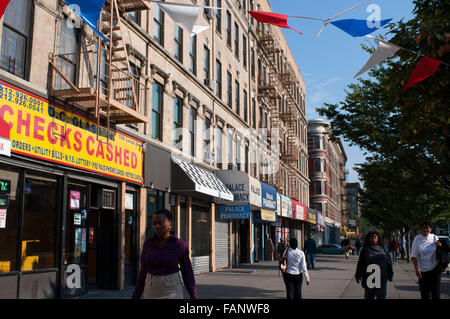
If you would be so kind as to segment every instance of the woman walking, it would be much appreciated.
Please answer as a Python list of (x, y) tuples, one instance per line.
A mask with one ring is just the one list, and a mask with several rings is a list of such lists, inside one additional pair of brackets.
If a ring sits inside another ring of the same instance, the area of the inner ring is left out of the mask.
[(286, 254), (286, 268), (284, 276), (287, 294), (287, 299), (302, 299), (302, 295), (301, 291), (303, 279), (303, 274), (309, 287), (309, 276), (306, 264), (306, 260), (305, 255), (298, 247), (298, 243), (296, 238), (291, 238), (289, 242), (289, 247)]
[(419, 284), (421, 299), (431, 299), (440, 299), (441, 270), (439, 268), (438, 262), (436, 258), (436, 248), (442, 245), (437, 236), (431, 233), (431, 222), (423, 222), (421, 225), (421, 234), (415, 237), (412, 245), (411, 258), (414, 265), (415, 272), (419, 280)]
[(363, 248), (360, 253), (355, 276), (357, 284), (361, 282), (362, 286), (365, 290), (365, 299), (386, 299), (387, 287), (387, 280), (392, 281), (393, 275), (393, 271), (391, 258), (384, 249), (382, 242), (377, 231), (370, 231), (366, 236)]
[(141, 268), (134, 293), (132, 298), (137, 299), (141, 298), (146, 299), (183, 299), (183, 287), (180, 275), (180, 268), (184, 284), (189, 294), (192, 299), (197, 299), (197, 291), (188, 249), (186, 242), (178, 238), (174, 233), (170, 231), (173, 218), (171, 213), (166, 209), (162, 209), (155, 212), (153, 216), (153, 225), (155, 232), (155, 236), (145, 241), (141, 258)]

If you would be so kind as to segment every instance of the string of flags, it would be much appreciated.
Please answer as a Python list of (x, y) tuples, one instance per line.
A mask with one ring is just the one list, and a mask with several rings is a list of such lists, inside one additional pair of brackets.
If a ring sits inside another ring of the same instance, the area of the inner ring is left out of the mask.
[[(292, 30), (303, 35), (299, 30), (293, 28), (288, 24), (287, 19), (292, 18), (316, 20), (324, 23), (317, 36), (317, 38), (329, 23), (353, 37), (359, 37), (366, 36), (378, 40), (378, 47), (371, 56), (367, 62), (355, 76), (355, 78), (394, 55), (398, 51), (402, 49), (417, 54), (417, 53), (388, 42), (370, 36), (370, 34), (376, 31), (390, 22), (393, 19), (387, 19), (379, 21), (372, 21), (370, 26), (367, 20), (347, 19), (333, 21), (338, 17), (367, 3), (373, 0), (367, 0), (355, 6), (343, 11), (328, 19), (322, 19), (309, 17), (288, 15), (270, 12), (248, 10), (247, 12), (258, 22)], [(156, 3), (172, 20), (183, 28), (186, 32), (192, 36), (206, 30), (210, 27), (196, 24), (199, 14), (202, 9), (206, 9), (221, 10), (226, 8), (171, 2), (163, 2), (155, 0), (147, 0), (145, 1)], [(106, 0), (63, 0), (70, 6), (76, 5), (79, 9), (74, 12), (97, 33), (105, 40), (108, 41), (106, 38), (97, 28), (100, 13)], [(437, 59), (422, 55), (421, 59), (411, 74), (406, 86), (405, 90), (433, 75), (438, 69), (441, 64), (449, 65)], [(11, 0), (0, 0), (0, 19), (1, 19), (7, 7)]]

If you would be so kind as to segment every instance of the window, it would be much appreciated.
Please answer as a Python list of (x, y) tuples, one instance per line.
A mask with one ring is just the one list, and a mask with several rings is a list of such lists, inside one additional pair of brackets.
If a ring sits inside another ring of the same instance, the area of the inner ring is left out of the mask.
[(9, 206), (6, 215), (5, 227), (0, 230), (0, 242), (2, 243), (0, 246), (0, 273), (10, 272), (18, 270), (18, 230), (20, 211), (20, 194), (21, 184), (19, 176), (19, 172), (7, 167), (0, 167), (0, 175), (2, 179), (10, 182), (9, 201)]
[(244, 169), (247, 174), (249, 171), (248, 167), (249, 165), (249, 147), (247, 144), (245, 147), (245, 159), (244, 166), (245, 164)]
[(24, 207), (23, 244), (27, 246), (22, 248), (30, 259), (29, 263), (23, 261), (21, 271), (28, 271), (56, 267), (56, 228), (58, 195), (58, 185), (55, 179), (43, 175), (35, 176), (29, 175), (25, 177), (25, 203)]
[(246, 123), (248, 120), (248, 95), (246, 90), (243, 90), (243, 100), (244, 98), (243, 104), (244, 120)]
[(216, 157), (217, 167), (220, 169), (222, 169), (222, 164), (223, 160), (222, 155), (222, 131), (220, 128), (216, 128), (215, 131), (216, 153)]
[(226, 15), (227, 15), (226, 26), (227, 29), (226, 30), (227, 35), (226, 36), (227, 45), (231, 48), (232, 42), (231, 36), (232, 37), (231, 31), (231, 14), (228, 9)]
[(256, 101), (253, 97), (252, 99), (252, 125), (255, 130), (256, 128)]
[(321, 168), (321, 159), (315, 159), (313, 160), (314, 162), (314, 172), (317, 173), (322, 171)]
[(211, 160), (210, 156), (211, 152), (211, 133), (210, 129), (211, 123), (210, 119), (207, 116), (204, 121), (203, 134), (203, 141), (204, 159), (205, 161), (209, 161)]
[(182, 151), (182, 139), (183, 113), (182, 108), (183, 110), (183, 103), (181, 98), (177, 96), (174, 100), (174, 119), (173, 146), (178, 150)]
[(154, 29), (153, 36), (154, 40), (160, 44), (160, 45), (164, 45), (164, 40), (163, 42), (164, 34), (164, 14), (158, 5), (154, 4)]
[(204, 81), (205, 85), (208, 85), (210, 80), (210, 52), (209, 50), (205, 45), (204, 50), (204, 68), (203, 66), (204, 74)]
[(227, 106), (231, 108), (232, 108), (232, 76), (230, 72), (227, 72)]
[(227, 136), (227, 154), (228, 170), (232, 170), (234, 165), (233, 160), (233, 135), (229, 132)]
[(140, 25), (141, 21), (141, 12), (139, 11), (135, 11), (133, 12), (129, 12), (128, 15), (128, 19), (134, 22), (139, 25)]
[(196, 131), (195, 126), (197, 114), (197, 112), (195, 109), (191, 108), (189, 110), (189, 154), (194, 157), (195, 157), (195, 135)]
[(238, 81), (236, 79), (235, 84), (235, 100), (236, 114), (239, 115), (240, 115), (240, 86)]
[(313, 137), (314, 149), (321, 149), (321, 137), (319, 136), (315, 136)]
[(152, 87), (152, 138), (162, 141), (162, 135), (161, 137), (162, 127), (162, 118), (161, 118), (163, 103), (163, 89), (162, 85), (158, 83), (154, 83)]
[(237, 166), (237, 170), (240, 171), (241, 169), (241, 149), (240, 151), (241, 146), (239, 141), (237, 139), (235, 142), (236, 161)]
[[(107, 94), (107, 88), (108, 84), (107, 79), (107, 70), (106, 55), (106, 51), (104, 47), (101, 47), (101, 51), (100, 56), (101, 54), (100, 61), (100, 85), (101, 91), (103, 94)], [(94, 62), (95, 63), (93, 73), (94, 71), (94, 79), (96, 82), (97, 78), (97, 46), (96, 44)]]
[(218, 60), (216, 60), (216, 93), (217, 97), (221, 99), (222, 97), (222, 65), (220, 61)]
[[(59, 54), (67, 54), (58, 59), (57, 66), (67, 78), (70, 81), (75, 84), (76, 80), (76, 75), (78, 67), (79, 57), (78, 55), (73, 53), (79, 52), (79, 36), (78, 29), (70, 26), (67, 22), (67, 18), (61, 21), (60, 38), (60, 43)], [(71, 87), (58, 74), (56, 78), (57, 79), (56, 86), (57, 89), (68, 89)]]
[(251, 49), (251, 75), (254, 79), (255, 77), (255, 50), (253, 49)]
[[(220, 9), (218, 10), (216, 10), (216, 30), (220, 35), (222, 32), (222, 10)], [(222, 2), (221, 0), (217, 0), (216, 5), (216, 7), (221, 8), (222, 6)]]
[(243, 36), (243, 64), (244, 68), (247, 68), (247, 38), (244, 34)]
[(30, 35), (31, 31), (32, 2), (28, 0), (16, 0), (10, 2), (4, 14), (3, 21), (0, 67), (13, 74), (23, 78), (27, 78), (28, 59), (28, 55), (31, 50), (31, 39)]
[(192, 238), (191, 236), (192, 243), (192, 256), (205, 256), (210, 254), (211, 250), (211, 241), (210, 236), (206, 236), (203, 234), (209, 234), (211, 227), (211, 219), (209, 209), (192, 205)]
[(235, 55), (239, 60), (239, 38), (240, 40), (239, 33), (239, 27), (237, 23), (235, 23), (235, 40), (234, 38), (235, 44)]
[(322, 188), (321, 181), (318, 181), (314, 182), (314, 191), (316, 195), (318, 195), (322, 194)]
[(189, 71), (193, 73), (195, 75), (197, 75), (197, 35), (195, 35), (190, 37), (189, 54)]
[[(206, 17), (208, 21), (209, 20), (211, 15), (211, 9), (209, 8), (204, 8), (204, 9), (203, 13), (205, 17)], [(209, 7), (210, 5), (210, 0), (204, 0), (203, 2), (205, 7)]]
[(182, 63), (183, 63), (183, 30), (179, 25), (175, 24), (174, 41), (174, 55), (175, 59), (176, 59)]

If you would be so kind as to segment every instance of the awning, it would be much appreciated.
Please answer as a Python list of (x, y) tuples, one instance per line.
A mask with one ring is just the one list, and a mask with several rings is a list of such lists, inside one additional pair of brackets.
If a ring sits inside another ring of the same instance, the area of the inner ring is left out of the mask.
[(219, 170), (215, 172), (218, 179), (224, 184), (227, 189), (233, 196), (233, 203), (223, 203), (226, 204), (232, 204), (251, 205), (253, 209), (255, 208), (260, 209), (262, 201), (261, 196), (261, 185), (259, 181), (246, 173), (242, 171), (224, 170)]
[(271, 210), (261, 209), (261, 220), (264, 221), (276, 222), (277, 218), (276, 217), (276, 212)]
[(182, 192), (194, 196), (195, 192), (226, 200), (233, 201), (233, 195), (221, 181), (211, 172), (178, 158), (172, 157), (173, 164), (172, 169), (172, 192)]

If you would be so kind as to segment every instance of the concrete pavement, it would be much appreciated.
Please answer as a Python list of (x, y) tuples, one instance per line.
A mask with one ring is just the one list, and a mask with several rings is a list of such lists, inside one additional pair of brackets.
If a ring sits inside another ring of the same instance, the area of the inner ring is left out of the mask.
[[(286, 297), (285, 287), (276, 261), (242, 265), (238, 268), (196, 275), (196, 281), (199, 298), (204, 299), (282, 299)], [(309, 271), (310, 277), (310, 287), (303, 283), (302, 293), (304, 299), (363, 299), (364, 291), (360, 284), (356, 283), (354, 277), (358, 256), (351, 256), (347, 261), (343, 255), (317, 255), (315, 269)], [(387, 299), (420, 299), (419, 287), (412, 265), (400, 259), (399, 264), (394, 265), (394, 280), (388, 283)], [(79, 299), (130, 299), (135, 287), (131, 286), (123, 290), (117, 291), (94, 290)], [(450, 276), (443, 273), (441, 284), (441, 299), (450, 299)]]

